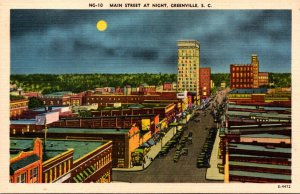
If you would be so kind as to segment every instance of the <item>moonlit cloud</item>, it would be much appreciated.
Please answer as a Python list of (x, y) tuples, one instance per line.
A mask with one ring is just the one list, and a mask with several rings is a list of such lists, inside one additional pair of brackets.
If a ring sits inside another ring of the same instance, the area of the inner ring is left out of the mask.
[[(177, 73), (177, 48), (176, 41), (183, 39), (196, 39), (200, 41), (201, 47), (200, 52), (201, 56), (200, 65), (211, 67), (213, 73), (222, 72), (229, 72), (229, 65), (233, 63), (240, 63), (245, 64), (250, 62), (250, 57), (252, 53), (258, 54), (260, 61), (260, 70), (272, 72), (291, 72), (291, 12), (287, 10), (203, 10), (159, 10), (155, 11), (127, 10), (94, 10), (90, 11), (72, 10), (11, 10), (11, 70), (12, 74), (19, 73), (126, 73), (134, 72)], [(105, 20), (108, 24), (106, 31), (100, 32), (96, 29), (96, 22), (101, 19)]]

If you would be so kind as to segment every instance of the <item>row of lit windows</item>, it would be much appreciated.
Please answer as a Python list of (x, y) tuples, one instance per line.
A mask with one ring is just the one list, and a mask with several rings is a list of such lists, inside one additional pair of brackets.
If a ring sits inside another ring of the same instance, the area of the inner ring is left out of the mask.
[(235, 71), (251, 71), (252, 70), (252, 66), (238, 67), (234, 67), (233, 65), (232, 69), (233, 71), (237, 70)]
[(250, 77), (251, 76), (252, 78), (253, 74), (254, 73), (232, 73), (232, 77)]
[[(55, 180), (59, 177), (66, 173), (68, 172), (66, 171), (70, 171), (71, 167), (71, 160), (67, 160), (69, 161), (65, 161), (65, 162), (58, 165), (58, 169), (57, 171), (57, 166), (56, 166), (52, 168), (48, 171), (45, 174), (45, 181), (43, 182), (47, 183), (50, 182), (50, 183)], [(49, 173), (49, 178), (48, 176)]]
[(233, 88), (240, 87), (253, 87), (253, 84), (236, 84), (238, 85), (233, 84), (232, 86)]
[(178, 78), (178, 80), (184, 80), (188, 81), (189, 80), (193, 80), (193, 78), (191, 78), (185, 77), (187, 78)]
[(15, 111), (10, 111), (10, 117), (13, 117), (21, 115), (22, 111), (20, 109)]
[(268, 77), (266, 76), (259, 76), (259, 79), (268, 79)]
[(253, 82), (253, 79), (232, 79), (233, 84), (235, 82), (251, 82), (249, 81)]
[(10, 109), (17, 108), (19, 108), (28, 107), (28, 103), (16, 103), (18, 104), (13, 103), (15, 104), (10, 104)]

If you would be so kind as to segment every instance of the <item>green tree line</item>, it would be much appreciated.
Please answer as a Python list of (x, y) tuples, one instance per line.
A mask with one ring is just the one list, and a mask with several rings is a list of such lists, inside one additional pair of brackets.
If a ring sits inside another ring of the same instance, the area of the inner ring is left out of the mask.
[[(19, 87), (26, 91), (34, 91), (41, 92), (44, 94), (60, 91), (71, 91), (75, 93), (87, 90), (92, 90), (98, 87), (123, 87), (128, 84), (133, 87), (137, 87), (141, 84), (146, 83), (149, 85), (154, 85), (159, 86), (166, 82), (177, 82), (177, 74), (160, 74), (140, 73), (138, 74), (21, 74), (11, 75), (10, 83), (15, 84)], [(287, 87), (291, 85), (291, 73), (269, 73), (269, 82), (274, 83), (274, 87)], [(227, 86), (231, 85), (230, 84), (230, 73), (218, 73), (214, 74), (211, 74), (211, 78), (215, 84), (216, 87), (219, 87), (222, 81), (225, 81)]]

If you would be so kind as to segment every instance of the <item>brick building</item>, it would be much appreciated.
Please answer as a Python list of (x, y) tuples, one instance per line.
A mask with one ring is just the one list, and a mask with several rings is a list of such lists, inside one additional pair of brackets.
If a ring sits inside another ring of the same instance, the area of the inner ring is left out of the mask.
[(230, 85), (231, 89), (242, 88), (258, 88), (259, 86), (259, 61), (257, 55), (253, 54), (251, 58), (251, 64), (243, 64), (245, 65), (237, 64), (231, 64), (230, 67)]
[[(47, 131), (47, 137), (53, 139), (66, 139), (91, 140), (108, 140), (112, 141), (113, 145), (112, 150), (112, 165), (115, 169), (116, 167), (123, 168), (129, 168), (131, 160), (131, 154), (135, 149), (139, 147), (140, 139), (140, 131), (137, 127), (133, 126), (130, 128), (125, 129), (119, 128), (94, 129), (88, 128), (57, 128), (49, 127)], [(43, 131), (27, 132), (21, 135), (20, 134), (10, 135), (16, 137), (31, 137), (29, 138), (37, 137), (44, 138), (44, 129)]]
[(22, 147), (19, 147), (17, 143), (13, 141), (10, 142), (10, 182), (13, 183), (42, 183), (42, 144), (41, 139), (37, 138), (32, 141), (32, 138), (29, 142), (30, 146), (26, 147), (28, 149), (22, 149)]
[(28, 100), (26, 99), (23, 99), (19, 100), (11, 100), (10, 103), (10, 118), (13, 119), (17, 119), (21, 118), (22, 115), (24, 111), (28, 110)]
[(51, 106), (62, 106), (66, 105), (77, 106), (84, 104), (84, 96), (86, 95), (85, 93), (73, 94), (72, 92), (66, 91), (62, 91), (64, 92), (57, 92), (45, 95), (39, 97), (42, 101), (44, 105)]
[[(34, 176), (22, 173), (22, 176), (15, 174), (19, 176), (18, 180), (22, 182), (29, 180), (32, 181), (36, 181), (44, 183), (72, 183), (107, 182), (111, 182), (112, 166), (112, 142), (110, 141), (89, 140), (55, 139), (47, 139), (46, 144), (43, 143), (45, 149), (41, 155), (40, 165), (36, 173), (36, 168), (31, 167)], [(32, 139), (28, 138), (11, 138), (11, 146), (10, 148), (11, 152), (16, 150), (23, 154), (24, 150), (36, 149), (37, 140), (34, 140), (34, 146), (32, 149)], [(30, 164), (27, 166), (32, 166), (36, 164), (35, 158), (30, 158), (19, 164)], [(39, 150), (42, 151), (42, 143), (39, 139)], [(13, 167), (16, 166), (15, 163), (11, 163), (11, 172)], [(11, 181), (16, 180), (12, 177)], [(29, 168), (28, 173), (31, 172)], [(38, 177), (36, 178), (30, 178), (32, 177)]]
[(269, 73), (267, 72), (259, 72), (259, 86), (268, 86), (269, 84)]
[(199, 74), (200, 76), (199, 81), (200, 95), (202, 99), (205, 99), (209, 97), (211, 92), (211, 83), (210, 85), (211, 77), (211, 68), (209, 67), (201, 68), (199, 68)]

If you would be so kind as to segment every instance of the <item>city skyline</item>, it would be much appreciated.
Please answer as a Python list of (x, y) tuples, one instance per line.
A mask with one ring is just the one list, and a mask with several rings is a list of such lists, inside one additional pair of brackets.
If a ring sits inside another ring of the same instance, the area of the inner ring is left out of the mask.
[[(229, 73), (229, 64), (249, 64), (249, 55), (256, 54), (260, 57), (260, 71), (275, 72), (291, 72), (291, 12), (287, 10), (251, 10), (246, 11), (228, 10), (186, 10), (169, 11), (115, 10), (97, 10), (93, 11), (71, 10), (11, 10), (11, 74), (47, 73), (51, 74), (72, 73), (177, 73), (177, 40), (194, 39), (200, 41), (200, 67), (211, 67), (212, 73)], [(104, 19), (107, 23), (107, 29), (101, 32), (97, 30), (96, 25), (98, 21)]]

